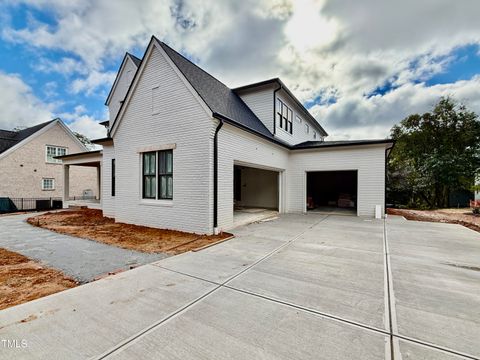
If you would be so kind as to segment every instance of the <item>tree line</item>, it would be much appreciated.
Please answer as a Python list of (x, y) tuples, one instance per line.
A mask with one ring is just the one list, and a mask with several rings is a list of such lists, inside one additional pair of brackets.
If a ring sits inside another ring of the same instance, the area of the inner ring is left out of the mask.
[(480, 122), (477, 114), (462, 104), (450, 97), (442, 97), (432, 110), (423, 114), (414, 114), (407, 117), (391, 129), (391, 136), (396, 142), (394, 147), (389, 157), (387, 177), (387, 201), (393, 205), (415, 208), (442, 208), (450, 206), (450, 197), (455, 193), (466, 193), (473, 194), (473, 190), (479, 190), (475, 183), (475, 176), (480, 173)]

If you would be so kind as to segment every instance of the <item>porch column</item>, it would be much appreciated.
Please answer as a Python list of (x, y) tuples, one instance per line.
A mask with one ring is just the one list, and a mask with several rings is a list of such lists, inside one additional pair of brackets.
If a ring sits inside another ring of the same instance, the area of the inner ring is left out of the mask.
[(63, 208), (67, 208), (68, 207), (67, 203), (69, 199), (69, 165), (63, 165), (63, 193), (62, 200)]
[(102, 198), (101, 194), (101, 190), (102, 186), (101, 185), (101, 180), (102, 166), (100, 163), (97, 167), (97, 196), (100, 201), (100, 203)]

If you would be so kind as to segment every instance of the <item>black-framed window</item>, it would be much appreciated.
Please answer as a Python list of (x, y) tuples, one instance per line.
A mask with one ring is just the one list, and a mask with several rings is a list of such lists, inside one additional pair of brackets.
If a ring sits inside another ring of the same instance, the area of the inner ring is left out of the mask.
[(165, 150), (153, 152), (143, 153), (143, 198), (148, 199), (165, 199), (169, 200), (173, 199), (173, 150), (169, 149), (170, 150)]
[(148, 152), (143, 154), (143, 198), (148, 199), (156, 199), (156, 152)]
[(114, 197), (115, 195), (115, 163), (115, 159), (112, 159), (111, 162), (111, 196)]
[(291, 134), (293, 134), (293, 112), (284, 102), (279, 99), (277, 99), (277, 118), (278, 126)]
[(173, 199), (173, 150), (166, 150), (164, 151), (158, 151), (158, 170), (159, 168), (158, 177), (159, 182), (158, 197), (160, 199)]

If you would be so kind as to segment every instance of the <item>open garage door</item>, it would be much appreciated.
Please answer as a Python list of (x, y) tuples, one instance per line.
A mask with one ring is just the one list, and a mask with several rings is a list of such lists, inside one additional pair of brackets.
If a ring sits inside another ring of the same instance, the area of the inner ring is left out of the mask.
[(307, 172), (307, 210), (311, 211), (348, 214), (357, 215), (358, 189), (358, 172), (355, 170), (346, 170), (344, 171), (321, 171)]
[(278, 213), (279, 205), (279, 172), (240, 165), (234, 165), (234, 182), (233, 186), (234, 198), (234, 222), (236, 226), (257, 221), (274, 216)]

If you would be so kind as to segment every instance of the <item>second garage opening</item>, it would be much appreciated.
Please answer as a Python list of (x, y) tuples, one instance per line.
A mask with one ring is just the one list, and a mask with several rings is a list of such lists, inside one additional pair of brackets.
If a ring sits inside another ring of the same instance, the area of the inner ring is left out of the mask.
[(357, 215), (358, 189), (358, 170), (346, 170), (344, 171), (321, 171), (307, 172), (307, 211), (332, 212)]

